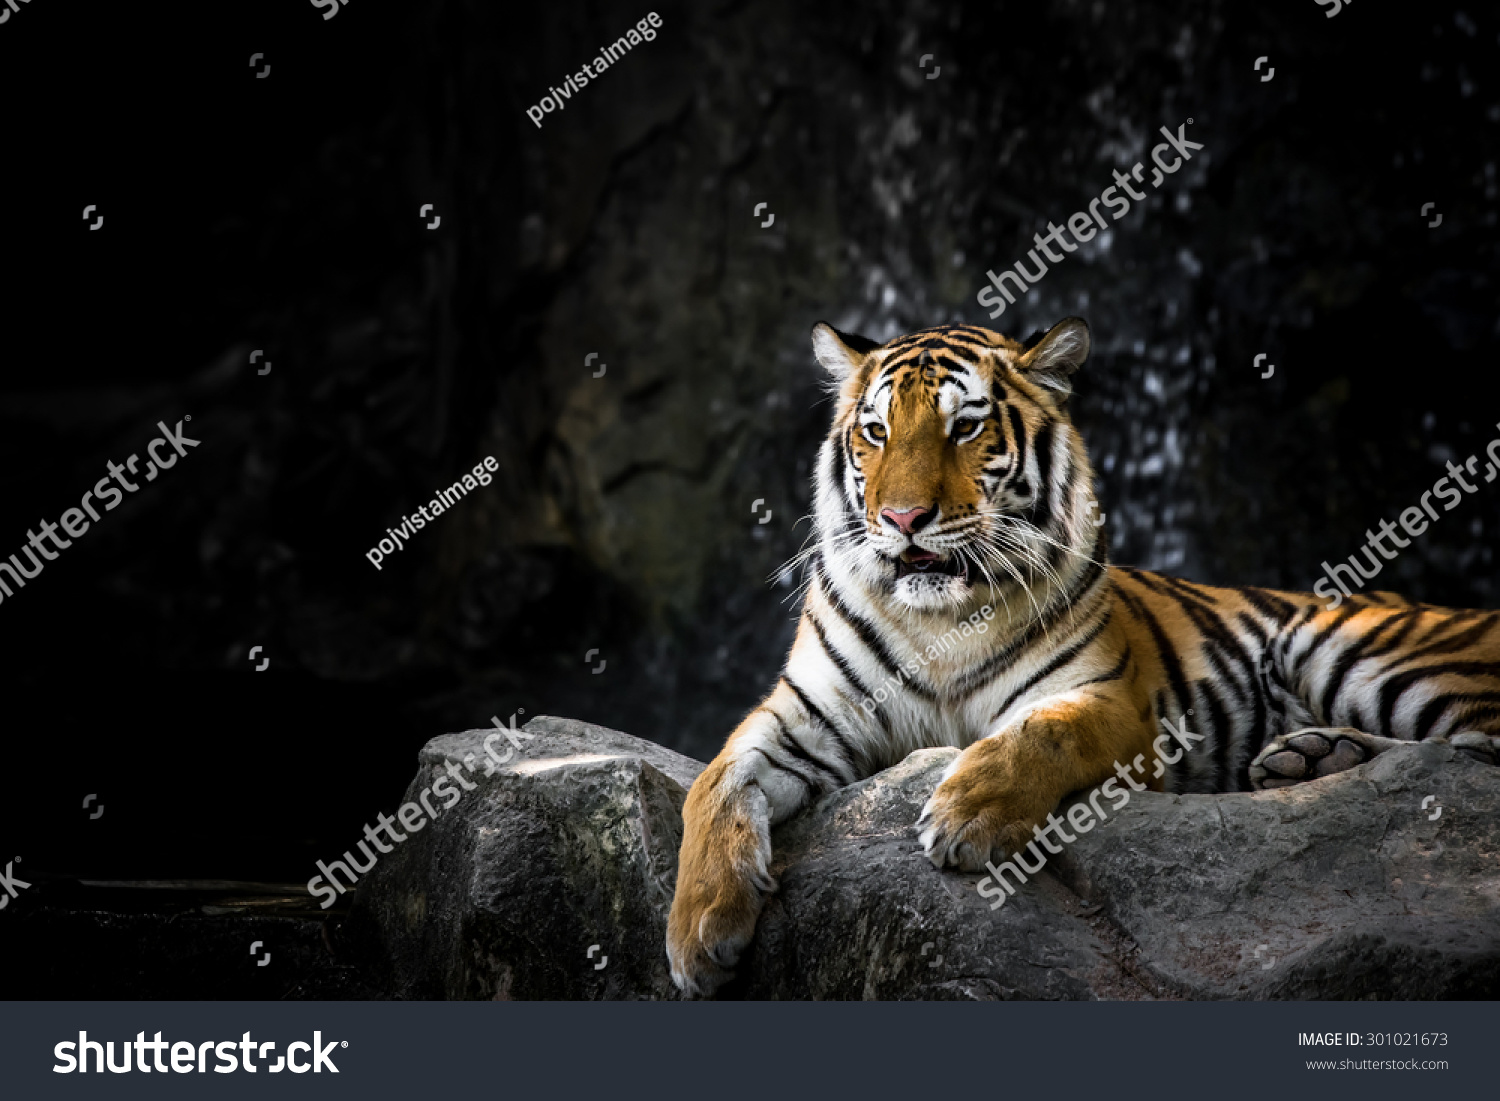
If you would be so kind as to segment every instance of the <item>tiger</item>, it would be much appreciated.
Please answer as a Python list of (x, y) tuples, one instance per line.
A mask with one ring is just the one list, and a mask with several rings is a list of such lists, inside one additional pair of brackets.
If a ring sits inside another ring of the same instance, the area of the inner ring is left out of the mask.
[(748, 714), (689, 789), (666, 944), (672, 979), (685, 996), (710, 996), (731, 977), (774, 883), (769, 830), (822, 796), (888, 768), (921, 747), (959, 748), (915, 822), (918, 845), (937, 869), (974, 873), (1026, 845), (1064, 797), (1116, 776), (1122, 762), (1158, 762), (1140, 790), (1207, 793), (1273, 789), (1331, 776), (1404, 742), (1441, 739), (1492, 765), (1500, 752), (1500, 612), (1456, 610), (1417, 603), (1388, 592), (1355, 593), (1331, 608), (1318, 595), (1253, 587), (1223, 588), (1111, 563), (1085, 443), (1069, 417), (1072, 380), (1092, 349), (1088, 323), (1073, 316), (1024, 342), (971, 324), (922, 329), (880, 344), (818, 322), (810, 338), (837, 404), (816, 460), (804, 600), (790, 651), (772, 692)]

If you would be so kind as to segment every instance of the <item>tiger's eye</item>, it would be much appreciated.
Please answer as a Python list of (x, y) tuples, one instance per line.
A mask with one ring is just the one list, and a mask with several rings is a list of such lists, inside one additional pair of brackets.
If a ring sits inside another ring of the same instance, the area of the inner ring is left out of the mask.
[(953, 432), (955, 436), (965, 436), (972, 432), (978, 425), (978, 421), (971, 419), (957, 421), (954, 427)]
[(880, 440), (885, 440), (887, 433), (886, 427), (880, 424), (871, 424), (866, 426), (866, 430), (873, 439)]

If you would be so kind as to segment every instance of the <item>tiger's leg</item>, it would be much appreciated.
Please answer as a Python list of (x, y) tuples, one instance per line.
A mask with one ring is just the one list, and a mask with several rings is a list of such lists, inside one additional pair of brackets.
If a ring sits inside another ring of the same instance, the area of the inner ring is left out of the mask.
[(1117, 763), (1146, 781), (1141, 787), (1161, 788), (1159, 765), (1156, 777), (1143, 764), (1152, 754), (1153, 727), (1116, 684), (1084, 688), (1044, 701), (1027, 714), (968, 747), (954, 762), (922, 811), (916, 824), (923, 849), (936, 866), (954, 865), (965, 871), (980, 871), (993, 856), (1003, 860), (1035, 839), (1033, 827), (1041, 827), (1065, 796), (1115, 776)]
[(732, 968), (751, 939), (765, 896), (776, 888), (768, 870), (771, 854), (770, 829), (822, 794), (853, 782), (860, 776), (834, 723), (841, 720), (797, 692), (784, 677), (766, 701), (743, 721), (715, 759), (695, 781), (684, 804), (684, 830), (674, 897), (668, 921), (667, 947), (673, 980), (686, 995), (709, 995), (732, 975)]
[[(1308, 724), (1270, 741), (1250, 762), (1249, 777), (1255, 789), (1284, 787), (1345, 771), (1394, 746), (1423, 741), (1443, 742), (1490, 764), (1497, 760), (1500, 720), (1494, 705), (1500, 685), (1500, 613), (1409, 604), (1393, 594), (1375, 593), (1334, 614), (1329, 609), (1301, 617), (1272, 643), (1278, 684), (1293, 688), (1294, 722)], [(1382, 736), (1363, 731), (1365, 724), (1383, 731)]]
[[(1280, 788), (1317, 779), (1350, 769), (1392, 747), (1417, 743), (1365, 733), (1350, 727), (1303, 728), (1273, 739), (1251, 761), (1248, 772), (1255, 790)], [(1451, 744), (1472, 758), (1491, 764), (1500, 763), (1500, 737), (1471, 731), (1456, 734), (1449, 738), (1431, 738), (1426, 740)]]

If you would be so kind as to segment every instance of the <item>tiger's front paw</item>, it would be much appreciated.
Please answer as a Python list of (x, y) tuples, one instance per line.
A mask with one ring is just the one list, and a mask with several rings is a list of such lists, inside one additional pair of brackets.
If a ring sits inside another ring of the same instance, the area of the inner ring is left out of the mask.
[(950, 775), (942, 781), (924, 806), (916, 824), (923, 851), (938, 869), (951, 865), (965, 872), (981, 872), (992, 859), (1003, 860), (1033, 838), (1032, 827), (1041, 821), (1008, 792), (1003, 778), (966, 754), (957, 759)]
[(759, 787), (736, 787), (726, 779), (727, 764), (718, 759), (693, 783), (684, 808), (684, 835), (667, 932), (667, 950), (673, 982), (688, 997), (708, 996), (732, 976), (732, 969), (751, 939), (764, 898), (777, 887), (768, 870), (771, 854), (768, 804)]
[(668, 922), (667, 947), (672, 979), (681, 991), (689, 997), (708, 997), (733, 976), (733, 968), (745, 947), (750, 943), (765, 894), (776, 887), (769, 877), (740, 877), (721, 867), (709, 878), (686, 883), (680, 875)]

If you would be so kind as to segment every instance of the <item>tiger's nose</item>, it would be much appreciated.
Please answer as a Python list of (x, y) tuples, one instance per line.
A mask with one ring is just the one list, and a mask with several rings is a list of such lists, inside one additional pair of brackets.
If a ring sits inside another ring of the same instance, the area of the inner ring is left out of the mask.
[(935, 512), (932, 508), (918, 507), (903, 511), (899, 511), (889, 508), (882, 509), (880, 515), (883, 520), (895, 526), (900, 533), (907, 535), (912, 535), (920, 531), (933, 519)]

